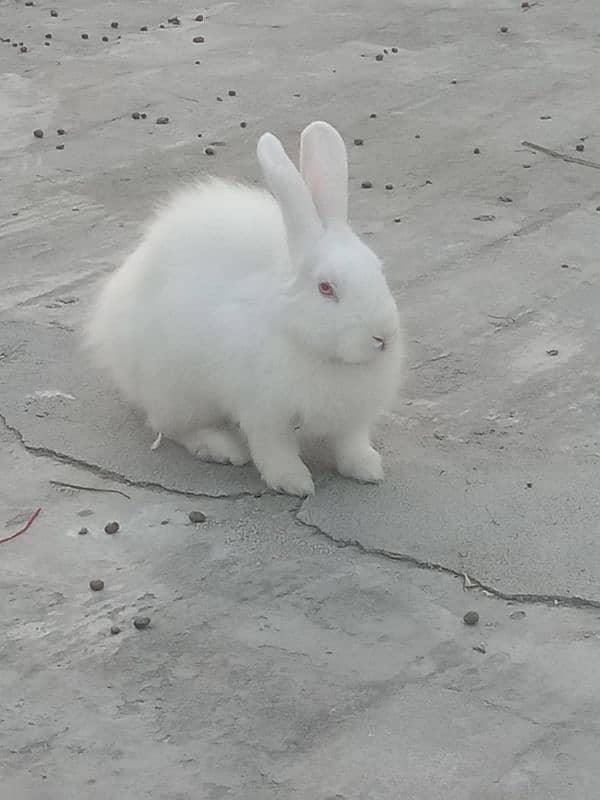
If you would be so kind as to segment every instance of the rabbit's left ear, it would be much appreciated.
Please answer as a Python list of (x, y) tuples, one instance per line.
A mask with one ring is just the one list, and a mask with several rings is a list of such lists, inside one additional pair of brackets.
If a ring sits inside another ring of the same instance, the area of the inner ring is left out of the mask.
[(344, 142), (338, 131), (328, 123), (321, 121), (315, 121), (306, 127), (301, 134), (300, 157), (300, 172), (310, 192), (321, 221), (326, 228), (347, 224), (348, 206), (348, 177), (347, 154)]

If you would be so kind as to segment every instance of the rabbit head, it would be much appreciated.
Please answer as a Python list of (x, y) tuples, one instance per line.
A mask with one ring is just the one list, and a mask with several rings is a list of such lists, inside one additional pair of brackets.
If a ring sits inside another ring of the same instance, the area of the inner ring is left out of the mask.
[(270, 133), (263, 134), (258, 143), (257, 155), (269, 188), (279, 203), (284, 222), (293, 274), (287, 293), (286, 326), (290, 335), (301, 344), (325, 359), (357, 364), (384, 357), (383, 353), (393, 351), (399, 335), (398, 311), (377, 257), (351, 229), (347, 221), (348, 187), (347, 153), (342, 137), (330, 124), (318, 121), (310, 124), (301, 134), (300, 173), (288, 157), (278, 139)]

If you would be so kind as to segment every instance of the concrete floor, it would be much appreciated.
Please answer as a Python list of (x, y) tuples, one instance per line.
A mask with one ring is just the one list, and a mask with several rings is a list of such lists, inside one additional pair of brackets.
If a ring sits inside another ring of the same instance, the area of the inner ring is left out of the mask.
[[(69, 0), (55, 4), (0, 1), (0, 409), (4, 425), (0, 433), (0, 538), (18, 530), (38, 506), (43, 510), (26, 534), (0, 546), (0, 797), (33, 800), (138, 800), (596, 800), (600, 794), (600, 538), (598, 353), (600, 349), (598, 61), (600, 42), (597, 0), (522, 4), (517, 0), (379, 0), (375, 3), (269, 0), (198, 7), (188, 3)], [(253, 469), (207, 467), (170, 445), (150, 453), (151, 435), (80, 355), (79, 334), (98, 282), (133, 247), (147, 213), (175, 184), (208, 172), (256, 181), (255, 139), (269, 128), (292, 149), (303, 126), (316, 117), (336, 123), (350, 145), (351, 211), (356, 227), (383, 258), (409, 334), (409, 361), (398, 405), (377, 431), (389, 473), (384, 485), (369, 488), (318, 472), (316, 496), (303, 503), (266, 493)], [(467, 628), (461, 618), (469, 608), (480, 612), (479, 625)], [(136, 613), (152, 618), (146, 631), (132, 627)], [(189, 524), (190, 510), (203, 510), (206, 524)], [(113, 537), (102, 530), (114, 518), (122, 527)], [(90, 592), (91, 578), (103, 578), (105, 591)], [(123, 493), (70, 488), (56, 482)]]

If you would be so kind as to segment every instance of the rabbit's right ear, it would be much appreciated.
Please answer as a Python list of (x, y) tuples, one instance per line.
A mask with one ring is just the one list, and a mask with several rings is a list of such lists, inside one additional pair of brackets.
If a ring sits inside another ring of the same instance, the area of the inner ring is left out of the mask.
[(322, 227), (309, 191), (301, 175), (287, 155), (280, 141), (272, 133), (264, 133), (257, 143), (257, 154), (267, 185), (279, 203), (281, 208), (287, 233), (288, 244), (292, 258), (295, 263), (300, 263), (307, 251), (316, 240), (322, 231)]

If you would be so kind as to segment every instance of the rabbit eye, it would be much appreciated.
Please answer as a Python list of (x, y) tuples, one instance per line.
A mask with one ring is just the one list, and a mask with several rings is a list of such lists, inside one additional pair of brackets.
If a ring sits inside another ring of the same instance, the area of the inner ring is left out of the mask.
[(335, 298), (336, 296), (335, 291), (332, 285), (328, 281), (324, 281), (319, 283), (319, 290), (322, 295), (328, 297)]

